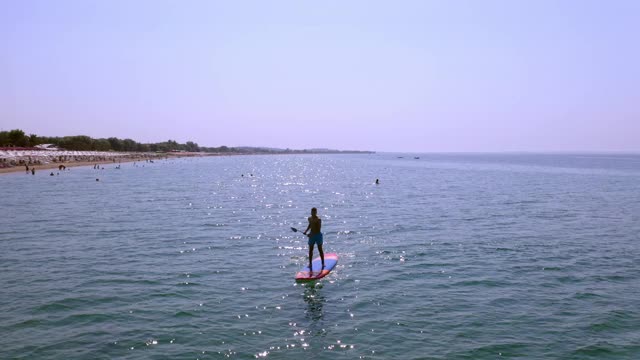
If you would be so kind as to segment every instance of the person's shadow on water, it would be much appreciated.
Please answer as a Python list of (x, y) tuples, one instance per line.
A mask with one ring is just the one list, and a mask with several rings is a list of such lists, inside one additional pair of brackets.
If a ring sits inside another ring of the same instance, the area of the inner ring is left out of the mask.
[(305, 314), (310, 320), (315, 321), (321, 320), (323, 316), (323, 306), (326, 300), (324, 296), (321, 294), (320, 289), (322, 289), (322, 284), (318, 284), (311, 282), (312, 283), (305, 284), (305, 287), (303, 297), (304, 300), (307, 304), (307, 309)]

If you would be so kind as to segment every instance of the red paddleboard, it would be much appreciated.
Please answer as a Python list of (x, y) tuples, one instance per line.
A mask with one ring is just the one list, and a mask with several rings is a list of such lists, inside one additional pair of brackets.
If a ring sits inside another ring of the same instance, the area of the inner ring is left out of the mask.
[(324, 255), (325, 261), (325, 267), (323, 270), (321, 259), (320, 257), (315, 258), (312, 263), (312, 270), (307, 266), (297, 273), (295, 277), (295, 281), (311, 281), (320, 279), (324, 277), (330, 273), (336, 265), (338, 260), (338, 255), (335, 253), (328, 253)]

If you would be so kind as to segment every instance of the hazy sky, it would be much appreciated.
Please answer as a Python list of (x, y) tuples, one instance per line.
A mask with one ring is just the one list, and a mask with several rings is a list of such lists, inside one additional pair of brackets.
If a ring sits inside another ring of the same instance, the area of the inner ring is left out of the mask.
[(640, 151), (640, 1), (607, 0), (400, 1), (239, 1), (125, 1), (5, 0), (0, 3), (0, 130), (20, 128), (29, 133), (51, 136), (74, 135), (129, 138), (143, 142), (194, 141), (203, 146), (240, 145), (303, 148), (321, 147), (386, 151)]

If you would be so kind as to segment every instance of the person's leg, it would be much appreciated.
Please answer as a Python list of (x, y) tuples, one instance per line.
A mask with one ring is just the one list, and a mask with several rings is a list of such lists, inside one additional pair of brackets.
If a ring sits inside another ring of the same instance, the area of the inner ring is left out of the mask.
[(309, 245), (309, 267), (310, 271), (313, 271), (312, 267), (313, 255), (314, 244), (312, 241)]
[(318, 251), (319, 251), (322, 263), (322, 269), (326, 268), (325, 267), (324, 256), (322, 244), (318, 244)]

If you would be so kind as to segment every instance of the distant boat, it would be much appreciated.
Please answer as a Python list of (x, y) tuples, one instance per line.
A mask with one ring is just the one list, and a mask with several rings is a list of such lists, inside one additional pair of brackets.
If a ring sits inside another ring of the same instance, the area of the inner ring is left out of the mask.
[(400, 159), (405, 157), (401, 156), (398, 156), (399, 157), (396, 157)]
[(420, 157), (414, 157), (414, 159), (420, 159)]

